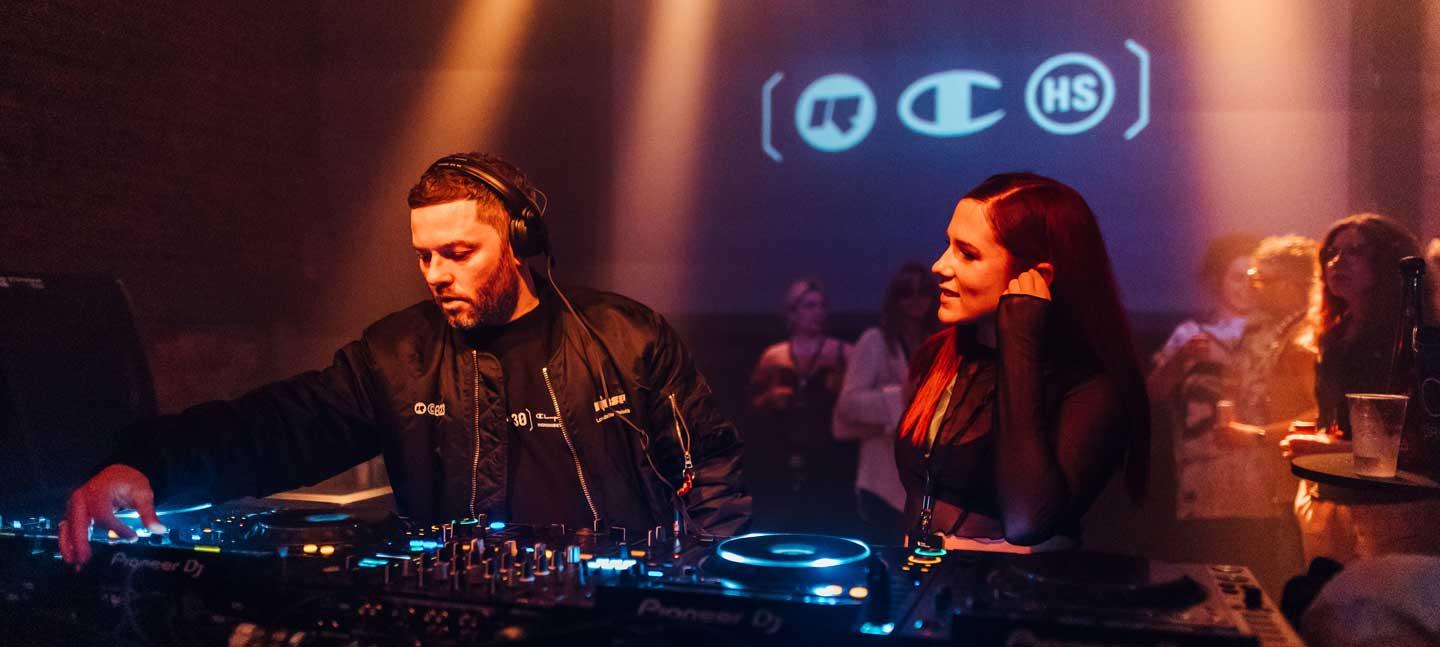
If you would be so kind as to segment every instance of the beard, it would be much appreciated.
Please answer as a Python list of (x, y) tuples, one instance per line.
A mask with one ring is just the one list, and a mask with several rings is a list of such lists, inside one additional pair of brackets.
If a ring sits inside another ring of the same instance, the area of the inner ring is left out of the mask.
[(468, 307), (453, 313), (445, 311), (448, 322), (455, 328), (469, 332), (477, 328), (498, 326), (508, 323), (516, 308), (519, 300), (519, 273), (512, 267), (503, 261), (495, 279), (481, 286), (474, 299), (468, 299)]

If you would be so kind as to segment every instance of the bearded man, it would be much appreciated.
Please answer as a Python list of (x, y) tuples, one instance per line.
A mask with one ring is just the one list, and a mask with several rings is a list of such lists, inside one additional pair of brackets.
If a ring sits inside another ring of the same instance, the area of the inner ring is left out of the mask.
[(614, 525), (637, 529), (676, 524), (695, 534), (728, 535), (742, 531), (749, 523), (751, 500), (741, 484), (741, 436), (715, 409), (708, 385), (674, 330), (653, 310), (620, 295), (580, 288), (560, 289), (550, 278), (543, 196), (516, 167), (491, 154), (467, 153), (443, 157), (428, 168), (408, 195), (412, 245), (432, 298), (381, 319), (336, 354), (332, 366), (259, 388), (231, 402), (212, 402), (134, 425), (120, 454), (72, 494), (60, 533), (61, 554), (68, 563), (82, 565), (90, 556), (88, 538), (92, 522), (127, 539), (136, 534), (114, 516), (119, 508), (134, 508), (151, 531), (163, 531), (154, 504), (266, 495), (322, 480), (379, 454), (384, 457), (399, 515), (421, 522), (487, 517), (514, 523), (604, 529)]

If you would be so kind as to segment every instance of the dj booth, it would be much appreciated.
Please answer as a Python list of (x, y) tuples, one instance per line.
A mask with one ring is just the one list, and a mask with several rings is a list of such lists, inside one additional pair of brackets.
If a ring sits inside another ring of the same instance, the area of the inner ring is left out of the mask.
[(7, 514), (0, 540), (0, 627), (20, 644), (288, 645), (614, 644), (618, 645), (919, 643), (1010, 646), (1301, 645), (1247, 568), (1224, 565), (1171, 565), (1133, 557), (1080, 552), (1015, 555), (869, 546), (857, 540), (821, 535), (756, 533), (727, 539), (675, 538), (663, 528), (594, 530), (522, 526), (481, 518), (424, 526), (407, 525), (382, 511), (348, 507), (298, 508), (278, 500), (161, 510), (168, 534), (146, 533), (133, 513), (126, 519), (142, 536), (131, 544), (92, 535), (93, 558), (85, 569), (75, 574), (58, 559), (53, 517)]
[[(0, 442), (10, 450), (0, 462), (0, 477), (21, 486), (0, 496), (0, 645), (223, 645), (231, 647), (339, 645), (607, 644), (611, 645), (922, 644), (1021, 646), (1286, 646), (1302, 644), (1250, 572), (1242, 566), (1166, 564), (1148, 559), (1080, 551), (1016, 555), (879, 546), (839, 536), (756, 533), (730, 538), (675, 536), (669, 528), (575, 528), (519, 525), (484, 517), (420, 525), (393, 516), (383, 497), (356, 500), (295, 496), (160, 509), (168, 533), (150, 534), (132, 511), (120, 515), (140, 536), (133, 542), (118, 541), (105, 530), (91, 530), (92, 561), (78, 573), (60, 560), (56, 535), (65, 486), (77, 482), (114, 441), (92, 435), (154, 411), (153, 393), (122, 290), (112, 281), (0, 276), (0, 310), (5, 326), (0, 358)], [(109, 332), (96, 333), (93, 321), (111, 321)], [(64, 385), (83, 378), (84, 390)]]

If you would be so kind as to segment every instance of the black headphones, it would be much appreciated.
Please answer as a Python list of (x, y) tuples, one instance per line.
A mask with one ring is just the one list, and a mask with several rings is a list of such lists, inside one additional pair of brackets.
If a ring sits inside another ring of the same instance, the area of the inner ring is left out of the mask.
[(491, 170), (481, 161), (462, 155), (451, 155), (438, 160), (431, 165), (430, 169), (445, 169), (455, 171), (478, 182), (493, 192), (503, 204), (509, 217), (510, 227), (509, 238), (512, 249), (516, 257), (521, 258), (550, 254), (548, 230), (542, 218), (548, 199), (538, 204), (501, 176)]

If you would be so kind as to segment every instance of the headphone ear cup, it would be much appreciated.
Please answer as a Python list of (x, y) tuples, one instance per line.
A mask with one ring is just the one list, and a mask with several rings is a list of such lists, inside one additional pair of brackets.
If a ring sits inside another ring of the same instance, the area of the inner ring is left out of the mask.
[(510, 228), (510, 244), (513, 252), (517, 258), (524, 258), (533, 255), (530, 250), (530, 240), (526, 217), (528, 209), (518, 216), (513, 215), (509, 218)]
[(549, 255), (548, 231), (542, 218), (531, 209), (527, 207), (520, 212), (517, 217), (511, 217), (511, 245), (517, 257), (524, 258), (539, 255)]

